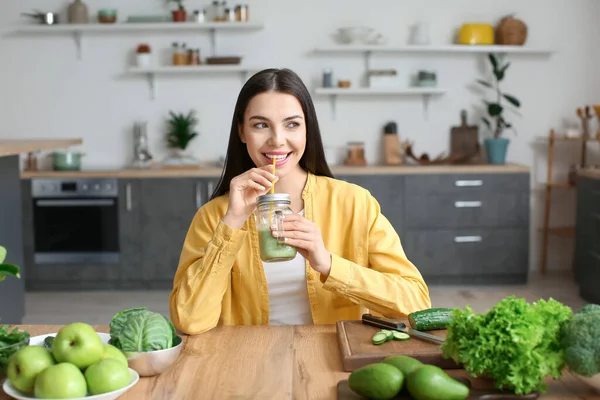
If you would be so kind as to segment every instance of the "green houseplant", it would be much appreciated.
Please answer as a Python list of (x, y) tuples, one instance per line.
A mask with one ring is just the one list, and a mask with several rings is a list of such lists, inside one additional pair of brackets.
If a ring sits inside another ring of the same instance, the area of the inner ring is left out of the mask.
[(482, 117), (482, 120), (493, 133), (493, 137), (485, 140), (484, 142), (488, 159), (491, 164), (504, 164), (509, 143), (509, 139), (502, 137), (503, 133), (508, 129), (514, 129), (512, 124), (506, 120), (504, 114), (505, 110), (510, 109), (515, 112), (521, 105), (520, 101), (514, 96), (503, 92), (500, 87), (500, 83), (505, 79), (506, 72), (510, 65), (510, 62), (502, 63), (495, 55), (490, 53), (488, 59), (491, 65), (494, 79), (492, 83), (481, 79), (476, 80), (479, 84), (493, 91), (495, 97), (494, 101), (483, 100), (486, 106), (487, 116)]
[(173, 22), (185, 22), (187, 19), (187, 13), (183, 3), (184, 0), (166, 0), (168, 4), (173, 3), (177, 4), (177, 8), (174, 10), (172, 10), (172, 16)]
[(185, 153), (191, 141), (199, 135), (194, 129), (198, 123), (198, 119), (194, 110), (190, 110), (187, 114), (181, 113), (169, 112), (169, 118), (167, 121), (167, 130), (165, 138), (167, 147), (173, 151), (173, 156), (164, 163), (174, 165), (185, 165), (196, 164), (197, 160)]

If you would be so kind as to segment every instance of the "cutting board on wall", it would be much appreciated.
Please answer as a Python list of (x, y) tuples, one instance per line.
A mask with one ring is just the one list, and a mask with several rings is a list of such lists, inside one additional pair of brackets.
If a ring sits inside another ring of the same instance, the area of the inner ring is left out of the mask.
[[(405, 341), (392, 340), (376, 346), (372, 342), (372, 336), (381, 329), (364, 324), (359, 320), (346, 320), (336, 322), (337, 337), (343, 365), (345, 371), (350, 372), (365, 365), (378, 362), (389, 356), (396, 355), (403, 355), (415, 358), (424, 363), (438, 366), (444, 369), (461, 369), (462, 367), (451, 360), (442, 358), (441, 344), (413, 337)], [(446, 338), (446, 330), (434, 330), (426, 333)], [(397, 320), (403, 322), (409, 327), (408, 320)]]
[(479, 135), (477, 126), (471, 126), (467, 124), (467, 114), (465, 110), (461, 110), (461, 126), (451, 127), (450, 138), (450, 154), (453, 156), (467, 157), (465, 163), (482, 163), (481, 151), (479, 143)]

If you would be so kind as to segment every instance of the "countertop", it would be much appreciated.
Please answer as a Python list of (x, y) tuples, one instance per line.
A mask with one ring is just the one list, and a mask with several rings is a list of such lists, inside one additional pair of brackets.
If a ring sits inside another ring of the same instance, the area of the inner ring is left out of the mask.
[[(485, 165), (441, 165), (425, 166), (415, 165), (393, 166), (332, 166), (331, 169), (334, 175), (361, 175), (384, 174), (411, 174), (450, 173), (513, 173), (530, 172), (530, 167), (522, 165), (511, 164), (505, 165)], [(144, 169), (131, 169), (65, 172), (55, 171), (26, 171), (21, 174), (22, 179), (39, 178), (157, 178), (180, 177), (220, 177), (223, 169), (215, 167), (193, 169), (164, 169), (160, 168)]]
[[(222, 326), (200, 335), (184, 337), (184, 347), (177, 361), (166, 371), (159, 376), (143, 378), (119, 399), (166, 399), (190, 400), (199, 398), (214, 399), (242, 398), (249, 399), (336, 399), (336, 387), (339, 381), (346, 379), (350, 374), (343, 371), (339, 348), (337, 342), (335, 325), (310, 325), (306, 326)], [(548, 392), (540, 396), (540, 399), (583, 400), (600, 400), (600, 394), (596, 394), (585, 384), (566, 371), (560, 380), (547, 379)], [(59, 331), (62, 326), (38, 325), (22, 325), (18, 328), (28, 329), (32, 336)], [(489, 382), (472, 379), (473, 387), (489, 387)], [(466, 376), (465, 370), (449, 370), (451, 376)], [(109, 332), (109, 325), (93, 326), (99, 332)], [(0, 391), (0, 400), (9, 400), (8, 396)]]
[(59, 149), (82, 144), (82, 139), (41, 139), (11, 140), (0, 140), (0, 156), (6, 156), (17, 155), (23, 153), (34, 152), (52, 149)]
[(578, 175), (584, 177), (595, 179), (599, 179), (600, 181), (600, 168), (586, 168), (578, 171)]

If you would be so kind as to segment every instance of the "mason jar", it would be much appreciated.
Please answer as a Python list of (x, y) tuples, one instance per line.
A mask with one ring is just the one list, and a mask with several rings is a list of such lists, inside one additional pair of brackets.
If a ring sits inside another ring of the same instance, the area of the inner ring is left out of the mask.
[[(282, 234), (284, 232), (283, 225), (283, 216), (292, 214), (290, 194), (266, 194), (258, 197), (257, 202), (257, 208), (254, 214), (256, 222), (259, 240), (260, 256), (263, 262), (277, 262), (293, 260), (296, 257), (297, 251), (295, 247), (285, 244), (284, 238)], [(272, 226), (277, 226), (277, 237), (274, 237), (270, 228)]]

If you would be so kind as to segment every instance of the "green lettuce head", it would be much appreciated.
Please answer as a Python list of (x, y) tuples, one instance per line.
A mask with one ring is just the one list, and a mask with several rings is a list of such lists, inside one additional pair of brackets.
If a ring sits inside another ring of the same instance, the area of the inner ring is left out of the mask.
[(124, 352), (144, 352), (168, 349), (180, 343), (181, 339), (176, 334), (175, 329), (171, 322), (163, 315), (155, 312), (150, 311), (144, 307), (123, 310), (117, 313), (110, 322), (110, 334), (111, 338), (108, 342)]

